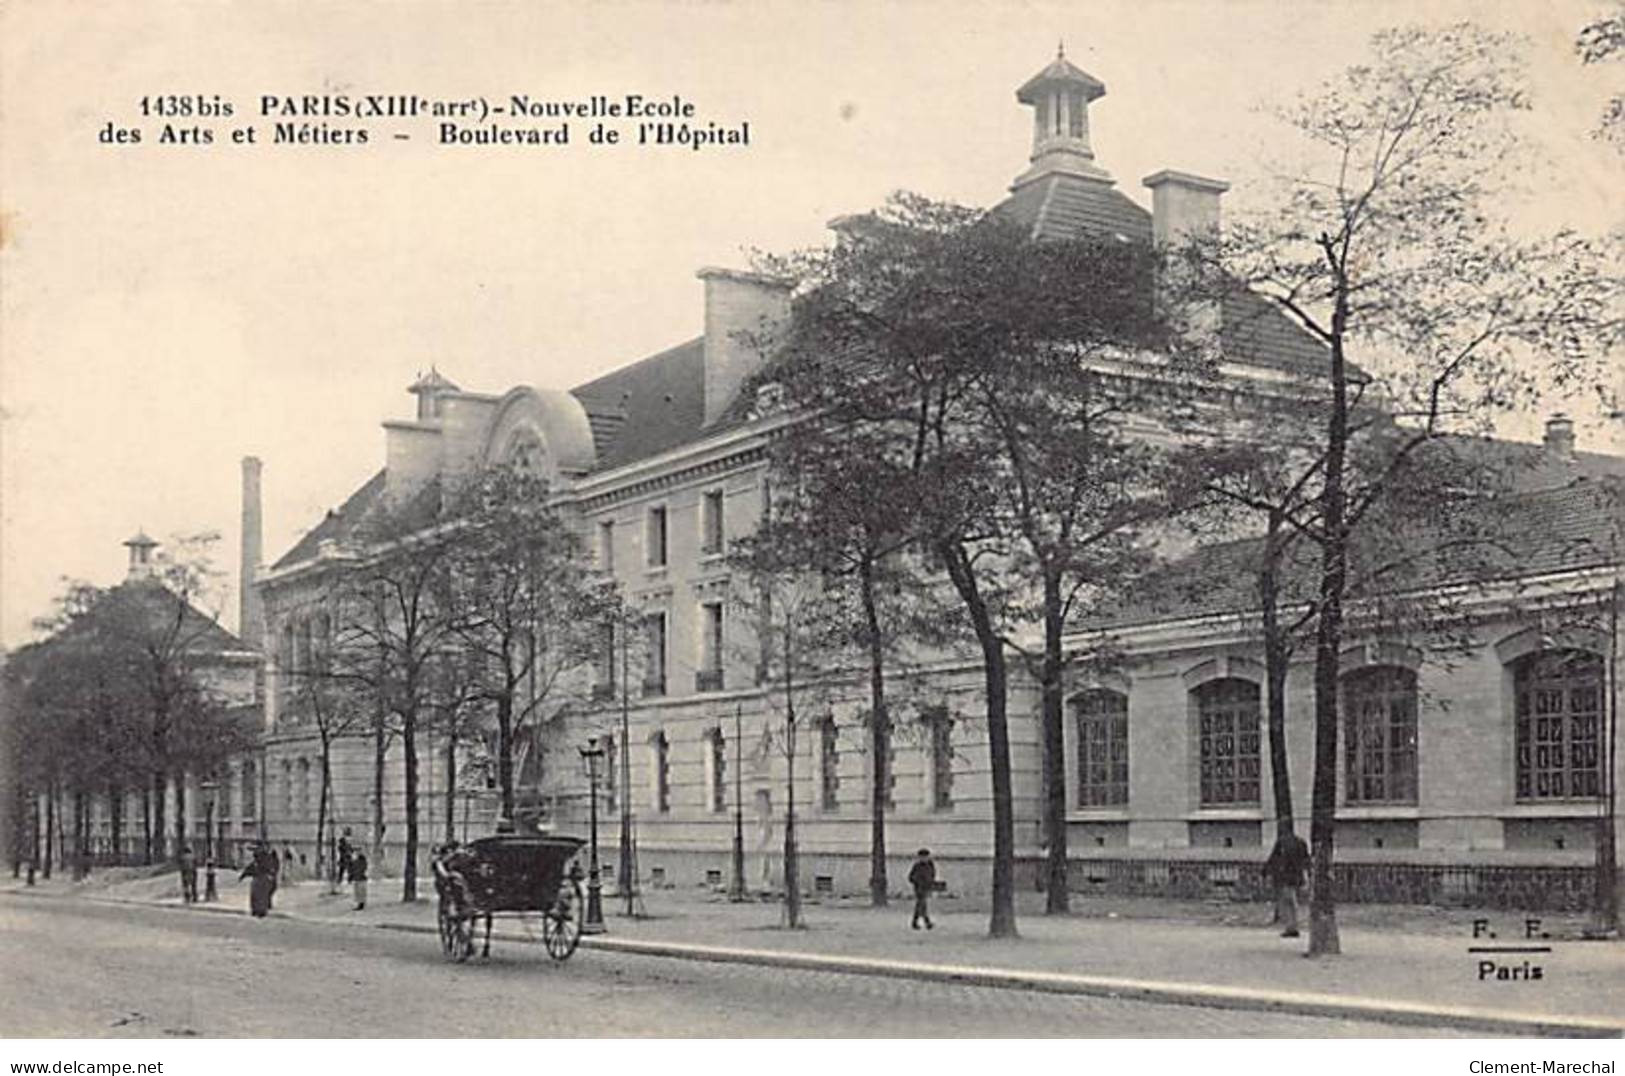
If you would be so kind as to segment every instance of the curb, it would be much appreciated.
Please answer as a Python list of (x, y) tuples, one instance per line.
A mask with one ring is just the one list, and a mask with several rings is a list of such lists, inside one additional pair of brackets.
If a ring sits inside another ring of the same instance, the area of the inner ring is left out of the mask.
[[(580, 947), (651, 957), (817, 971), (1199, 1007), (1278, 1013), (1523, 1036), (1594, 1038), (1625, 1038), (1625, 1024), (1597, 1018), (1529, 1015), (1502, 1011), (1418, 1004), (1371, 998), (1258, 990), (1253, 988), (912, 962), (886, 959), (625, 939), (594, 935), (582, 937)], [(161, 904), (156, 902), (82, 896), (97, 903), (130, 904), (244, 916), (247, 910), (222, 906)], [(388, 921), (372, 924), (373, 929), (428, 935), (437, 934), (435, 926)], [(322, 925), (355, 925), (272, 910), (269, 917)], [(506, 943), (537, 944), (531, 936), (504, 931), (492, 935)]]
[[(1249, 988), (923, 963), (787, 951), (740, 949), (684, 943), (629, 940), (600, 936), (582, 936), (580, 947), (638, 955), (705, 962), (765, 966), (1071, 995), (1189, 1006), (1358, 1020), (1398, 1025), (1528, 1036), (1590, 1038), (1625, 1038), (1625, 1025), (1584, 1017), (1538, 1017), (1492, 1010), (1431, 1006), (1359, 997), (1263, 991)], [(376, 923), (376, 929), (433, 935), (437, 929), (422, 924)], [(534, 937), (497, 931), (492, 938), (506, 942), (535, 943)]]

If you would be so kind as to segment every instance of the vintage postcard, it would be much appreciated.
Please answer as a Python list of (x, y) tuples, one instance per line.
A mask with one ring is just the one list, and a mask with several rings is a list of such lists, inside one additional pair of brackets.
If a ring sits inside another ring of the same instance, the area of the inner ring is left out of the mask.
[[(632, 2), (12, 3), (0, 7), (0, 794), (0, 1051), (14, 1071), (128, 1071), (182, 1056), (98, 1039), (1470, 1039), (1425, 1056), (1480, 1072), (1614, 1072), (1618, 1037), (1625, 1028), (1625, 951), (1618, 940), (1620, 615), (1625, 596), (1625, 8), (1610, 0), (1534, 3), (748, 3)], [(871, 1064), (966, 1066), (1063, 1057), (1022, 1040), (1017, 1055), (895, 1045)], [(1394, 1044), (1369, 1044), (1331, 1064), (1383, 1064)], [(425, 1067), (446, 1055), (393, 1048), (388, 1064)], [(1307, 1059), (1234, 1049), (1220, 1065)]]

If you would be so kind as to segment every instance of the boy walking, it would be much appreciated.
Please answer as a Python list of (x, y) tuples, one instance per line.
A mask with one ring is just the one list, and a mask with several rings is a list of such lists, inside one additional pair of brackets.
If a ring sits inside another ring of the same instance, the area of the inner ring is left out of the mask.
[(914, 891), (915, 899), (911, 928), (919, 929), (922, 919), (927, 930), (934, 929), (928, 910), (928, 898), (935, 888), (936, 882), (936, 870), (929, 849), (921, 848), (909, 873), (908, 880)]

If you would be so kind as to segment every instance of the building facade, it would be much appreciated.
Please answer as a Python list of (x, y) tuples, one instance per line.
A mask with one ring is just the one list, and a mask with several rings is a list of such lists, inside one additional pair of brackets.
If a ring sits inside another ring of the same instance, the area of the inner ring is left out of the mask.
[[(382, 470), (255, 579), (265, 638), (264, 820), (274, 841), (310, 850), (321, 805), (310, 774), (320, 746), (289, 692), (332, 624), (322, 584), (369, 511), (494, 464), (516, 463), (542, 473), (632, 612), (605, 641), (603, 660), (523, 737), (519, 770), (526, 807), (547, 825), (585, 831), (589, 780), (577, 749), (592, 739), (604, 746), (599, 816), (609, 864), (621, 813), (631, 814), (640, 876), (647, 884), (723, 884), (740, 820), (753, 884), (776, 885), (786, 791), (780, 703), (757, 679), (751, 619), (737, 603), (726, 552), (758, 524), (767, 495), (766, 442), (786, 419), (740, 395), (759, 358), (741, 339), (788, 316), (785, 285), (747, 272), (702, 269), (704, 334), (566, 392), (522, 386), (497, 395), (465, 391), (436, 371), (416, 381), (414, 417), (388, 421)], [(1625, 460), (1578, 452), (1559, 423), (1527, 488), (1533, 519), (1561, 520), (1569, 544), (1549, 548), (1550, 526), (1532, 526), (1529, 554), (1501, 581), (1462, 603), (1467, 645), (1353, 632), (1346, 655), (1338, 845), (1355, 896), (1496, 901), (1505, 888), (1535, 884), (1578, 891), (1608, 805), (1609, 721), (1618, 678), (1619, 518), (1595, 493), (1616, 488)], [(1262, 656), (1245, 606), (1214, 601), (1079, 629), (1079, 647), (1108, 631), (1126, 658), (1118, 672), (1069, 684), (1066, 740), (1068, 823), (1078, 889), (1127, 892), (1250, 893), (1275, 820), (1262, 716)], [(1016, 92), (1033, 113), (1033, 156), (998, 209), (1046, 238), (1094, 231), (1136, 242), (1168, 242), (1216, 224), (1225, 183), (1168, 169), (1146, 178), (1151, 212), (1124, 195), (1091, 150), (1088, 107), (1106, 88), (1060, 56)], [(906, 700), (888, 769), (890, 849), (932, 848), (957, 889), (982, 889), (991, 845), (991, 791), (976, 665), (945, 656)], [(861, 720), (866, 690), (858, 683), (832, 685), (800, 723), (796, 754), (798, 831), (807, 888), (857, 893), (867, 887), (872, 765)], [(353, 730), (335, 744), (327, 819), (370, 836), (395, 865), (404, 817), (399, 752), (388, 752), (382, 808), (373, 793), (374, 740)], [(1322, 359), (1317, 347), (1264, 302), (1236, 298), (1218, 309), (1227, 369), (1241, 389)], [(1010, 724), (1018, 858), (1034, 882), (1045, 845), (1037, 687), (1012, 665)], [(486, 772), (465, 760), (449, 784), (442, 745), (422, 746), (422, 832), (489, 827), (496, 808)], [(1297, 815), (1307, 819), (1311, 743), (1309, 668), (1300, 661), (1291, 669), (1287, 738)]]

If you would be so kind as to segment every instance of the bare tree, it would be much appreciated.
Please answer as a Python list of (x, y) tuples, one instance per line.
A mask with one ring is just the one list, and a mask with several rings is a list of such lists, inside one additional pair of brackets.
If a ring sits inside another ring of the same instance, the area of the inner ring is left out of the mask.
[[(1373, 62), (1352, 67), (1283, 115), (1309, 146), (1309, 161), (1286, 177), (1277, 211), (1237, 228), (1216, 247), (1226, 280), (1263, 296), (1325, 348), (1325, 365), (1298, 383), (1300, 406), (1320, 419), (1312, 518), (1293, 527), (1313, 542), (1319, 561), (1315, 585), (1315, 764), (1311, 832), (1314, 866), (1310, 951), (1314, 956), (1340, 950), (1331, 885), (1338, 748), (1338, 659), (1349, 592), (1351, 537), (1413, 453), (1451, 432), (1482, 428), (1498, 410), (1531, 400), (1544, 388), (1602, 387), (1598, 364), (1620, 332), (1618, 280), (1600, 243), (1567, 232), (1530, 241), (1496, 222), (1497, 188), (1520, 148), (1508, 115), (1528, 107), (1517, 40), (1464, 25), (1437, 30), (1399, 29), (1376, 35)], [(1387, 462), (1356, 473), (1350, 449), (1365, 423), (1392, 420), (1400, 434), (1389, 442)], [(1380, 399), (1382, 420), (1364, 405)]]

